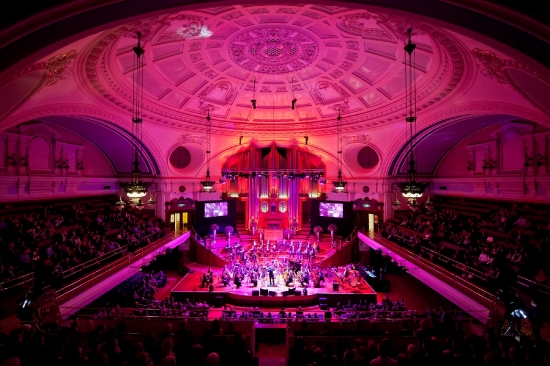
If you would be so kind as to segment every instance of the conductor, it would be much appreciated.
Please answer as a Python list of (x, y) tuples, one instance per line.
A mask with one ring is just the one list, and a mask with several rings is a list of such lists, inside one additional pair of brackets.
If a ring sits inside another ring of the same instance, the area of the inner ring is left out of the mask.
[(274, 271), (274, 267), (272, 264), (268, 267), (269, 283), (271, 285), (275, 285)]

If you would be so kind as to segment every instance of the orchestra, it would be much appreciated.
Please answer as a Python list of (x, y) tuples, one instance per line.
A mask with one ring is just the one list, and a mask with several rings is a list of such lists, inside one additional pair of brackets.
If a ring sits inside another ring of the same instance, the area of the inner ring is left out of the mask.
[[(247, 251), (239, 241), (233, 243), (229, 241), (223, 250), (227, 257), (228, 265), (224, 266), (219, 276), (219, 285), (225, 287), (233, 285), (238, 289), (243, 286), (249, 287), (266, 286), (276, 286), (283, 285), (290, 288), (300, 286), (304, 288), (310, 287), (321, 288), (327, 286), (327, 277), (341, 284), (348, 284), (352, 287), (360, 286), (361, 274), (353, 264), (337, 268), (328, 268), (323, 271), (316, 262), (321, 250), (318, 242), (286, 240), (268, 240), (254, 241)], [(210, 267), (203, 276), (202, 287), (207, 287), (213, 283), (213, 275)]]

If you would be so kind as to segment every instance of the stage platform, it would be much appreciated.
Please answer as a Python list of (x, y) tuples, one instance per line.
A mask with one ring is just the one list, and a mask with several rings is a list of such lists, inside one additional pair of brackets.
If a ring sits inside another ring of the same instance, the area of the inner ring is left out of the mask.
[[(319, 305), (319, 298), (326, 298), (328, 306), (333, 307), (339, 302), (343, 303), (349, 300), (356, 301), (362, 299), (372, 302), (376, 302), (376, 292), (362, 279), (354, 288), (347, 282), (339, 283), (337, 291), (333, 286), (332, 279), (327, 281), (326, 285), (320, 288), (286, 287), (281, 278), (277, 279), (276, 285), (270, 286), (261, 280), (255, 288), (245, 284), (237, 289), (235, 285), (224, 287), (220, 280), (221, 268), (211, 268), (214, 275), (213, 291), (201, 287), (202, 276), (209, 268), (204, 265), (195, 264), (189, 266), (191, 270), (171, 291), (171, 295), (177, 300), (184, 300), (188, 298), (194, 300), (204, 300), (210, 304), (218, 307), (226, 304), (247, 306), (270, 307), (286, 306), (290, 307)], [(253, 291), (261, 292), (262, 288), (268, 295), (253, 295)], [(289, 293), (293, 288), (294, 296)]]

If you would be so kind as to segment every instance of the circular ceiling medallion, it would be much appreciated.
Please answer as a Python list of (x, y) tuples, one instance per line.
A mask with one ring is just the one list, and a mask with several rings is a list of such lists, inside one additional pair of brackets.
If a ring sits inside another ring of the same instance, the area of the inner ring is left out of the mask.
[(179, 186), (179, 192), (183, 193), (184, 192), (186, 191), (186, 187), (184, 186)]
[(191, 159), (191, 155), (188, 149), (182, 146), (178, 146), (170, 155), (169, 159), (172, 166), (179, 169), (183, 169), (190, 165)]
[(363, 190), (364, 193), (368, 193), (370, 189), (369, 190), (369, 186), (363, 186), (362, 190)]
[(379, 157), (377, 152), (373, 148), (369, 146), (365, 146), (358, 152), (357, 157), (357, 161), (360, 166), (365, 169), (371, 169), (375, 167), (379, 162)]
[(237, 64), (245, 69), (266, 74), (277, 74), (293, 72), (302, 69), (315, 61), (319, 54), (319, 45), (312, 37), (300, 30), (287, 27), (277, 26), (270, 26), (266, 27), (260, 27), (242, 32), (234, 37), (229, 43), (228, 51), (231, 59)]

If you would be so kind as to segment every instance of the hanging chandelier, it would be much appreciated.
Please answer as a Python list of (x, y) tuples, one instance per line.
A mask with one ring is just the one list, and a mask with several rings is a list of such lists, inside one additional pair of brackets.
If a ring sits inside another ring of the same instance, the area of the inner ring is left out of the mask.
[(130, 200), (129, 205), (141, 209), (145, 206), (141, 199), (147, 195), (150, 186), (153, 182), (143, 182), (141, 179), (141, 173), (140, 162), (138, 158), (138, 150), (142, 144), (143, 100), (143, 79), (145, 61), (143, 55), (145, 51), (141, 45), (141, 33), (137, 31), (137, 45), (133, 48), (134, 56), (133, 82), (132, 91), (132, 126), (133, 154), (134, 158), (133, 162), (132, 179), (130, 182), (119, 182), (119, 184), (124, 190)]
[(340, 113), (340, 109), (338, 109), (337, 126), (337, 146), (338, 180), (332, 182), (334, 186), (333, 193), (347, 193), (346, 189), (347, 181), (344, 181), (342, 175), (342, 145), (341, 126), (341, 122), (342, 118)]
[(205, 180), (200, 182), (202, 186), (201, 192), (214, 192), (213, 187), (215, 182), (210, 178), (210, 173), (209, 168), (210, 170), (211, 136), (211, 118), (209, 114), (209, 110), (208, 109), (206, 120), (207, 139), (206, 144), (207, 145), (206, 149), (207, 167)]
[(401, 207), (401, 203), (398, 199), (396, 194), (394, 194), (394, 199), (391, 204), (394, 209), (399, 209)]
[(422, 196), (429, 183), (417, 182), (417, 174), (416, 163), (414, 159), (414, 139), (416, 132), (416, 78), (415, 71), (416, 67), (415, 60), (415, 54), (416, 44), (411, 42), (411, 37), (412, 29), (408, 29), (408, 44), (404, 47), (405, 53), (405, 78), (406, 100), (406, 127), (405, 132), (409, 142), (409, 155), (410, 159), (408, 164), (407, 181), (399, 184), (402, 195), (409, 200), (409, 205), (413, 210), (418, 209), (416, 199)]

